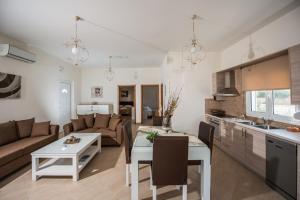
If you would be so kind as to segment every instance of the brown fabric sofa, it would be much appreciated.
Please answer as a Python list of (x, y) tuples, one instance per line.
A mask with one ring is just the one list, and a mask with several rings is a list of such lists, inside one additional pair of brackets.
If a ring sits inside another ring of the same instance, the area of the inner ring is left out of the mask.
[[(95, 118), (92, 113), (91, 115), (83, 115), (79, 116), (78, 115), (79, 119), (75, 120), (72, 120), (72, 122), (64, 125), (63, 127), (65, 135), (67, 135), (73, 132), (80, 133), (101, 133), (102, 135), (101, 139), (102, 143), (102, 146), (119, 146), (122, 144), (123, 140), (123, 133), (122, 128), (124, 123), (124, 119), (123, 121), (120, 116), (114, 115), (110, 116), (106, 115), (106, 117), (100, 116), (100, 114), (96, 114)], [(81, 118), (82, 118), (86, 119), (85, 120), (85, 125), (78, 125), (80, 119)], [(112, 120), (114, 120), (115, 116), (120, 119), (119, 122), (114, 123), (114, 125), (112, 125)], [(81, 128), (79, 130), (75, 130), (74, 126), (79, 127)], [(76, 122), (74, 121), (78, 122), (77, 124), (73, 124)], [(116, 128), (111, 128), (111, 126), (113, 126)], [(90, 119), (86, 120), (88, 117)]]
[[(11, 121), (6, 123), (0, 124), (0, 179), (2, 179), (6, 176), (22, 167), (31, 162), (31, 153), (36, 150), (58, 139), (59, 127), (58, 125), (49, 125), (49, 135), (39, 136), (30, 136), (32, 128), (33, 127), (17, 125), (17, 122)], [(24, 131), (30, 134), (28, 135), (21, 134), (25, 132)]]

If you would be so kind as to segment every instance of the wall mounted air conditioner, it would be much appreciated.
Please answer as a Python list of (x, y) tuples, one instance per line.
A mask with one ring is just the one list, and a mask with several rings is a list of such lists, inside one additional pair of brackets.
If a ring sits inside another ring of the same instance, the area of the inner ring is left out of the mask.
[(19, 49), (18, 48), (13, 46), (9, 44), (0, 44), (0, 56), (5, 56), (19, 60), (30, 63), (32, 63), (36, 61), (35, 55), (29, 52)]

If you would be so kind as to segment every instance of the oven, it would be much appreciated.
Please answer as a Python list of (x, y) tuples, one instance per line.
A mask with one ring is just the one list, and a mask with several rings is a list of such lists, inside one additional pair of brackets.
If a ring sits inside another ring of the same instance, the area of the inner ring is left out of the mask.
[(215, 130), (214, 128), (214, 139), (220, 141), (221, 141), (221, 135), (220, 126), (221, 120), (217, 118), (211, 117), (208, 118), (208, 123), (213, 126), (214, 126)]

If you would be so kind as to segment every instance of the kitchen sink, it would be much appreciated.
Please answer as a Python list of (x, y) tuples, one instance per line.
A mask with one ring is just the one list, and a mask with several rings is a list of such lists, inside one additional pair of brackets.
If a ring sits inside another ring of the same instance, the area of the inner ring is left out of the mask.
[(261, 125), (252, 125), (255, 127), (263, 129), (280, 129), (278, 128), (273, 126)]
[(251, 126), (254, 127), (264, 129), (280, 129), (278, 128), (273, 126), (269, 126), (269, 128), (267, 125), (259, 124), (254, 123), (256, 122), (248, 121), (241, 121), (243, 122), (238, 122), (238, 123)]

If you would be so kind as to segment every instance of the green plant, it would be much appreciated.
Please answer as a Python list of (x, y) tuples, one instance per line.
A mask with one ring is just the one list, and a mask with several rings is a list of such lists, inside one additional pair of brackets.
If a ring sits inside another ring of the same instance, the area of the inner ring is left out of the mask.
[(146, 139), (150, 141), (151, 142), (153, 142), (155, 138), (159, 135), (157, 131), (152, 131), (145, 133), (147, 134)]

